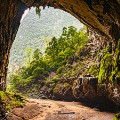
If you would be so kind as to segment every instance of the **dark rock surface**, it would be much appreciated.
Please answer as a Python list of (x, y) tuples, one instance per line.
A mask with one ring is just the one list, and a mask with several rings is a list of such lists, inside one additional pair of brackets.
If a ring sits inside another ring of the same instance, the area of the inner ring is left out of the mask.
[(6, 115), (6, 110), (2, 107), (0, 107), (0, 120), (7, 120)]

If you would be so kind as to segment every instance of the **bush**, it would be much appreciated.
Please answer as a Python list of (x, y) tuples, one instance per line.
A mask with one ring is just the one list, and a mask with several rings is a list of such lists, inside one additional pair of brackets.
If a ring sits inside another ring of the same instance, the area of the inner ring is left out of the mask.
[(25, 85), (26, 83), (25, 79), (24, 81), (23, 78), (21, 76), (17, 75), (13, 75), (10, 77), (11, 81), (9, 82), (11, 82), (10, 86), (11, 84), (11, 89), (13, 89), (20, 90), (20, 92)]
[(120, 120), (120, 113), (117, 113), (114, 118), (113, 120)]
[(9, 92), (5, 91), (7, 92), (0, 91), (0, 101), (2, 106), (8, 110), (10, 110), (16, 107), (20, 107), (24, 105), (25, 103), (25, 99), (27, 99), (23, 96), (17, 93)]

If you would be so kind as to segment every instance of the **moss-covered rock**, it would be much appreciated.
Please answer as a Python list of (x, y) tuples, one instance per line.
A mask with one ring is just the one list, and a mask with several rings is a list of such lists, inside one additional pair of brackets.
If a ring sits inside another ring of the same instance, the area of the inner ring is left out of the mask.
[(112, 120), (120, 120), (120, 112), (116, 114), (114, 119)]
[(25, 103), (25, 97), (24, 97), (21, 95), (17, 93), (13, 93), (9, 92), (5, 91), (7, 92), (0, 91), (0, 105), (7, 110), (10, 110), (16, 107), (22, 107)]
[(120, 85), (120, 41), (119, 39), (117, 46), (115, 53), (116, 51), (116, 53), (114, 57), (113, 65), (111, 74), (110, 79), (115, 85), (116, 83)]
[(102, 59), (100, 63), (100, 69), (98, 77), (99, 83), (102, 83), (103, 81), (106, 82), (104, 81), (109, 81), (109, 77), (111, 73), (112, 67), (112, 61), (111, 63), (113, 55), (108, 52), (106, 52)]
[(116, 46), (115, 52), (114, 50), (111, 54), (109, 51), (110, 48), (108, 47), (107, 49), (103, 50), (103, 56), (100, 63), (100, 68), (98, 77), (99, 83), (105, 82), (109, 83), (109, 82), (113, 84), (120, 84), (120, 40), (119, 40)]

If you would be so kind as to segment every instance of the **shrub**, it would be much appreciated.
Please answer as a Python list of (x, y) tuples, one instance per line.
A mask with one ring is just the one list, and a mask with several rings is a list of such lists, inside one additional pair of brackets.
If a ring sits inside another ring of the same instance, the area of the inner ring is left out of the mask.
[(120, 112), (116, 114), (113, 120), (120, 120)]
[(16, 107), (20, 107), (24, 105), (25, 103), (25, 99), (27, 99), (23, 96), (17, 93), (10, 92), (6, 91), (7, 92), (0, 91), (0, 97), (1, 105), (8, 110), (10, 110)]

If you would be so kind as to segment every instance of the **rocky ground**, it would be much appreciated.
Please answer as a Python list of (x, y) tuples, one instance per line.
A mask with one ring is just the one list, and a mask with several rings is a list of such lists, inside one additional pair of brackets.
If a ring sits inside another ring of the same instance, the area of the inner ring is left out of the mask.
[(32, 99), (31, 99), (27, 101), (27, 104), (22, 108), (14, 108), (12, 111), (12, 113), (8, 113), (7, 118), (9, 120), (62, 120), (60, 119), (65, 120), (113, 120), (113, 118), (115, 115), (114, 113), (104, 112), (99, 111), (99, 109), (95, 108), (91, 108), (83, 105), (82, 103), (74, 102), (55, 101), (51, 100)]

